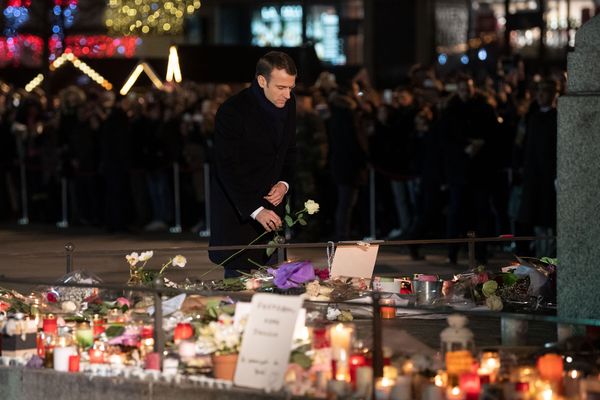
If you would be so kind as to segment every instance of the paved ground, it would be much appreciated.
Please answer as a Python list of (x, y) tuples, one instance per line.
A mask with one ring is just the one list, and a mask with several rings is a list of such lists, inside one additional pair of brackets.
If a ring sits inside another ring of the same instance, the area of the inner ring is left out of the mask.
[[(107, 282), (123, 282), (127, 279), (128, 269), (124, 256), (133, 251), (155, 250), (153, 267), (160, 268), (159, 263), (178, 253), (188, 257), (188, 264), (184, 270), (171, 270), (168, 275), (175, 280), (188, 276), (199, 276), (213, 267), (207, 256), (207, 239), (187, 233), (177, 234), (160, 233), (120, 234), (107, 234), (99, 230), (79, 228), (58, 229), (48, 226), (0, 226), (0, 274), (11, 277), (45, 279), (55, 279), (61, 276), (66, 268), (65, 253), (65, 245), (70, 242), (74, 245), (73, 260), (75, 268), (88, 270), (99, 275)], [(424, 260), (412, 260), (404, 247), (381, 247), (374, 273), (382, 275), (411, 275), (415, 273), (430, 273), (450, 276), (467, 268), (466, 254), (457, 266), (446, 264), (445, 250), (441, 247), (423, 247), (422, 252), (425, 256)], [(287, 257), (291, 259), (310, 259), (318, 265), (326, 266), (326, 252), (324, 248), (320, 249), (290, 249)], [(506, 265), (511, 259), (511, 254), (497, 253), (490, 260), (490, 264), (494, 266)], [(222, 279), (222, 271), (217, 269), (207, 275), (207, 279)]]
[[(124, 256), (133, 251), (154, 250), (155, 255), (150, 266), (158, 269), (160, 264), (176, 254), (187, 256), (188, 264), (184, 269), (173, 268), (166, 275), (174, 281), (182, 281), (186, 276), (197, 277), (214, 267), (207, 258), (207, 240), (191, 234), (108, 234), (92, 229), (70, 228), (62, 230), (47, 226), (0, 226), (0, 276), (54, 281), (63, 275), (66, 269), (65, 244), (70, 243), (74, 245), (73, 269), (83, 269), (95, 273), (108, 283), (125, 283), (128, 277), (128, 267)], [(415, 261), (410, 258), (405, 248), (383, 247), (377, 259), (375, 274), (396, 276), (409, 275), (416, 273), (431, 273), (449, 277), (467, 269), (467, 260), (463, 258), (458, 265), (451, 266), (446, 263), (446, 253), (443, 247), (424, 247), (422, 253), (426, 256), (424, 260)], [(404, 328), (430, 346), (437, 348), (439, 341), (439, 333), (446, 325), (444, 320), (399, 319), (385, 324)], [(500, 323), (498, 318), (478, 318), (471, 324), (481, 345), (499, 344), (500, 336)], [(326, 250), (314, 249), (290, 249), (288, 255), (289, 259), (310, 259), (317, 265), (326, 266)], [(541, 325), (536, 334), (538, 342), (553, 340), (555, 330), (549, 325)], [(496, 247), (496, 253), (490, 260), (490, 266), (508, 265), (512, 258), (510, 254), (500, 253)], [(222, 279), (222, 270), (217, 269), (206, 275), (204, 279)], [(7, 285), (0, 282), (0, 286), (9, 286), (26, 293), (30, 288)], [(388, 340), (393, 340), (392, 336), (388, 335)]]

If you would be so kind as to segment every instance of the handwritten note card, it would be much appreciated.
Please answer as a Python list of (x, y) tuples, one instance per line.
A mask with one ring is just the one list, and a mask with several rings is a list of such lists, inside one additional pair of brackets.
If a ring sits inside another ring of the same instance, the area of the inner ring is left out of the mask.
[(332, 264), (331, 275), (334, 277), (372, 278), (374, 268), (378, 252), (379, 245), (372, 242), (368, 243), (358, 242), (360, 243), (341, 243), (337, 246)]
[(250, 312), (244, 333), (234, 379), (235, 385), (269, 391), (277, 391), (283, 386), (285, 373), (288, 363), (295, 325), (303, 302), (303, 298), (296, 296), (285, 296), (269, 294), (255, 294), (252, 299)]

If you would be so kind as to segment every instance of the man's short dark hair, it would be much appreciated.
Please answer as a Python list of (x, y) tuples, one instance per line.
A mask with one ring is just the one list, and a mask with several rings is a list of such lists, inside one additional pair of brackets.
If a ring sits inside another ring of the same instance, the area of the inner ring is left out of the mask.
[(268, 82), (273, 69), (283, 69), (290, 75), (297, 76), (297, 71), (295, 63), (291, 57), (285, 53), (277, 51), (271, 51), (260, 58), (257, 63), (256, 68), (256, 77), (262, 75)]

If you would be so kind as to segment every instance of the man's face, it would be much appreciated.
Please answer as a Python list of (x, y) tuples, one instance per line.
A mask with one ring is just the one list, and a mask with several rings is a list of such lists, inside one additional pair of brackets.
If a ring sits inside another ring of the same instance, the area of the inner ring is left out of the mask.
[(266, 77), (259, 75), (257, 79), (260, 87), (264, 90), (265, 97), (278, 108), (283, 108), (290, 97), (292, 89), (295, 87), (295, 82), (296, 76), (288, 74), (284, 69), (273, 69), (270, 74), (270, 78), (267, 83)]

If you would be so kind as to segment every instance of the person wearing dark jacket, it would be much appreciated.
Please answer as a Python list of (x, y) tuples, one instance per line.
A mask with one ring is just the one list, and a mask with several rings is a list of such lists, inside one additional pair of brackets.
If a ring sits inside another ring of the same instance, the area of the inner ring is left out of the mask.
[[(445, 160), (445, 171), (449, 192), (449, 202), (447, 220), (447, 238), (457, 238), (465, 235), (468, 230), (474, 230), (478, 236), (483, 237), (489, 234), (489, 222), (491, 215), (489, 200), (489, 181), (492, 169), (490, 153), (494, 150), (489, 145), (497, 125), (497, 120), (495, 111), (485, 98), (477, 93), (472, 79), (466, 76), (460, 78), (457, 84), (457, 94), (450, 99), (440, 124)], [(476, 260), (482, 264), (487, 260), (485, 246), (476, 246)], [(457, 264), (458, 247), (452, 244), (449, 248), (449, 263)]]
[[(545, 81), (540, 83), (536, 97), (538, 109), (532, 111), (527, 121), (523, 157), (523, 170), (522, 195), (519, 213), (519, 221), (533, 227), (536, 236), (546, 236), (553, 237), (556, 233), (556, 190), (555, 183), (557, 175), (557, 112), (556, 108), (557, 86), (554, 81)], [(555, 256), (556, 248), (554, 239), (535, 241), (535, 252), (537, 257), (547, 256), (551, 257)]]
[(359, 102), (356, 85), (351, 83), (343, 83), (332, 93), (329, 103), (331, 115), (329, 121), (329, 129), (331, 148), (331, 167), (333, 180), (337, 188), (337, 202), (335, 216), (335, 240), (351, 240), (352, 213), (357, 202), (361, 184), (366, 180), (367, 166), (367, 141), (363, 123), (365, 110)]
[[(214, 165), (211, 181), (211, 246), (228, 245), (246, 245), (265, 232), (276, 231), (282, 227), (283, 201), (289, 187), (288, 182), (292, 182), (292, 169), (295, 153), (295, 128), (296, 106), (292, 92), (297, 74), (295, 63), (287, 54), (280, 52), (269, 52), (257, 61), (256, 76), (250, 87), (231, 97), (220, 107), (216, 115), (214, 145)], [(232, 258), (236, 251), (209, 251), (209, 257), (212, 262), (225, 265), (225, 277), (238, 276), (238, 270), (249, 270), (254, 266), (248, 259), (261, 264), (268, 261), (264, 250), (244, 251)]]

